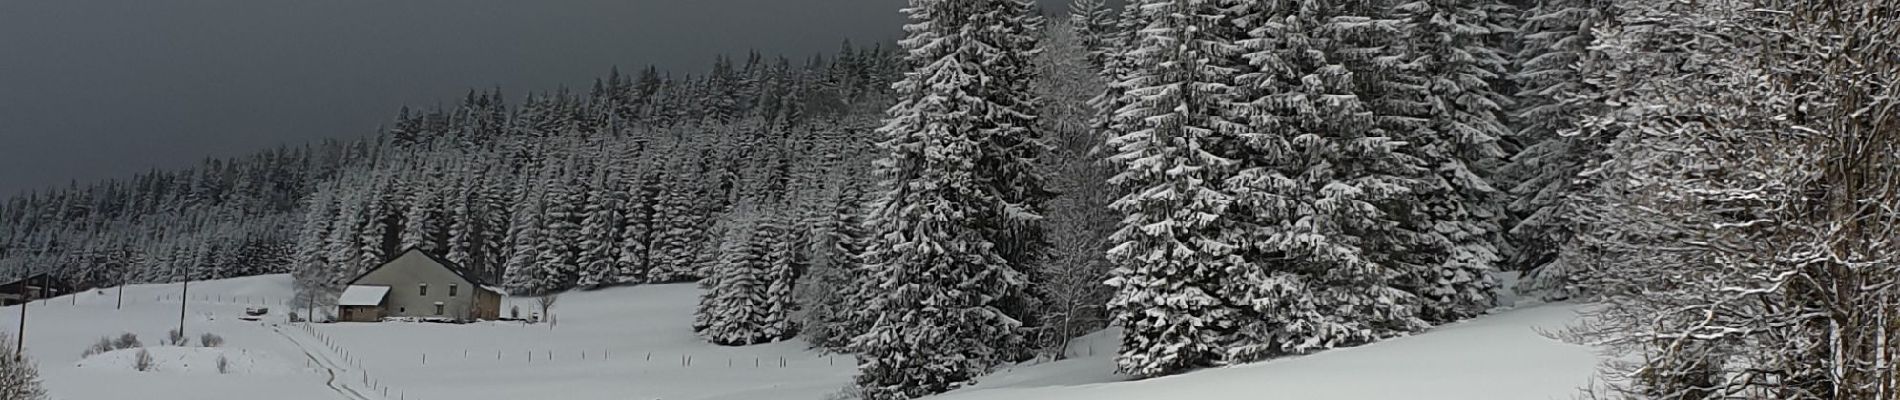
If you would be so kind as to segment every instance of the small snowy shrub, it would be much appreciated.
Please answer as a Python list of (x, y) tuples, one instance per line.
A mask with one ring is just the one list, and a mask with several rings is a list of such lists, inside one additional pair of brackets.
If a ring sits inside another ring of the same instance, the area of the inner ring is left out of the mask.
[(216, 361), (216, 365), (217, 371), (221, 374), (228, 374), (230, 371), (230, 363), (227, 357), (220, 355)]
[(113, 343), (113, 350), (135, 348), (144, 346), (135, 334), (127, 332), (119, 336)]
[(152, 370), (155, 365), (154, 359), (147, 349), (140, 348), (138, 352), (136, 353), (133, 365), (134, 370), (143, 372)]
[(183, 331), (179, 329), (174, 329), (169, 331), (168, 332), (168, 340), (166, 343), (173, 346), (187, 346), (189, 342)]
[(513, 305), (510, 309), (510, 318), (516, 320), (521, 320), (521, 311), (518, 305)]
[(100, 339), (85, 350), (82, 357), (88, 357), (97, 354), (108, 352), (115, 350), (113, 339), (109, 337), (101, 337)]
[(0, 399), (7, 400), (45, 400), (47, 396), (41, 385), (37, 370), (31, 359), (23, 356), (16, 355), (12, 345), (13, 341), (7, 339), (7, 334), (0, 333)]
[(137, 348), (143, 346), (135, 334), (129, 333), (124, 333), (116, 338), (110, 337), (102, 337), (86, 349), (82, 357), (95, 355), (121, 349)]
[(200, 336), (200, 344), (204, 347), (219, 347), (224, 343), (224, 339), (218, 335), (210, 333), (206, 333)]

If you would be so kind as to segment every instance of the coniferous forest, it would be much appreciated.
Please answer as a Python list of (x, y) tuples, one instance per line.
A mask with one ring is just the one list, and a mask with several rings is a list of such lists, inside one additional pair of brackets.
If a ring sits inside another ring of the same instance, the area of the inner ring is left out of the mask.
[(1557, 336), (1613, 350), (1611, 382), (1591, 397), (1652, 399), (1892, 399), (1900, 388), (1900, 132), (1900, 6), (1876, 0), (1656, 0), (1073, 0), (1067, 10), (1042, 10), (1025, 0), (909, 0), (903, 40), (796, 59), (756, 53), (718, 58), (707, 71), (613, 70), (590, 87), (510, 94), (498, 88), (474, 89), (451, 107), (401, 109), (379, 132), (19, 195), (0, 203), (0, 267), (9, 277), (41, 272), (81, 288), (289, 273), (302, 301), (333, 302), (348, 280), (405, 249), (421, 249), (468, 267), (517, 297), (640, 284), (695, 282), (704, 291), (691, 327), (709, 343), (738, 346), (802, 338), (815, 346), (859, 356), (855, 395), (876, 400), (916, 398), (960, 388), (1011, 362), (1062, 357), (1070, 339), (1112, 326), (1121, 328), (1117, 372), (1147, 378), (1371, 343), (1483, 315), (1505, 294), (1593, 303), (1587, 323)]

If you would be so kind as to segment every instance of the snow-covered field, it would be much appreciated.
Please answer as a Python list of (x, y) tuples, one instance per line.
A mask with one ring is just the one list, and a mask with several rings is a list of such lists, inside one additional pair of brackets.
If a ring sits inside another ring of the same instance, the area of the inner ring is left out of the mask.
[(1535, 400), (1572, 398), (1593, 374), (1597, 358), (1591, 349), (1561, 343), (1541, 336), (1533, 327), (1558, 328), (1576, 319), (1576, 305), (1544, 305), (1511, 311), (1434, 329), (1426, 333), (1352, 348), (1330, 350), (1311, 355), (1201, 371), (1182, 375), (1134, 381), (1110, 374), (1116, 338), (1109, 334), (1092, 335), (1089, 341), (1070, 348), (1070, 354), (1083, 354), (1091, 346), (1097, 355), (1021, 368), (995, 375), (975, 386), (939, 397), (945, 400), (1066, 400), (1171, 399), (1218, 400), (1237, 399), (1366, 400)]
[[(38, 364), (46, 387), (57, 400), (150, 399), (241, 399), (310, 400), (343, 398), (326, 386), (328, 375), (308, 366), (300, 348), (284, 335), (294, 335), (294, 329), (266, 322), (284, 320), (281, 314), (260, 322), (238, 321), (247, 303), (263, 304), (289, 293), (289, 277), (280, 275), (193, 283), (191, 297), (210, 296), (211, 301), (193, 302), (186, 317), (187, 336), (195, 346), (201, 333), (212, 332), (227, 340), (219, 349), (188, 349), (162, 346), (168, 331), (179, 325), (179, 301), (159, 296), (177, 296), (179, 285), (138, 285), (125, 289), (125, 309), (115, 309), (117, 290), (94, 291), (32, 303), (27, 311), (26, 350)], [(143, 373), (133, 370), (130, 362), (136, 351), (121, 350), (81, 359), (87, 347), (100, 338), (128, 332), (136, 334), (151, 353), (157, 368)], [(18, 325), (21, 310), (16, 306), (0, 310), (0, 329), (12, 333)], [(225, 354), (234, 366), (230, 374), (218, 374), (214, 363), (219, 353)], [(272, 305), (272, 313), (282, 312), (281, 306)]]
[[(46, 385), (56, 399), (424, 399), (515, 399), (519, 398), (606, 399), (823, 399), (849, 383), (853, 360), (809, 350), (803, 341), (734, 348), (709, 345), (688, 329), (698, 290), (693, 285), (655, 285), (566, 294), (553, 310), (559, 324), (486, 323), (463, 325), (411, 323), (301, 325), (284, 323), (282, 299), (290, 293), (288, 276), (272, 275), (192, 284), (192, 301), (186, 327), (194, 345), (200, 332), (219, 333), (228, 343), (217, 349), (162, 347), (165, 332), (178, 324), (178, 284), (127, 287), (124, 310), (115, 309), (115, 290), (92, 292), (35, 303), (28, 309), (27, 350), (38, 362)], [(1588, 349), (1545, 339), (1536, 329), (1555, 329), (1575, 319), (1576, 305), (1546, 305), (1510, 311), (1368, 346), (1133, 382), (1112, 373), (1113, 332), (1100, 332), (1076, 342), (1067, 361), (1018, 365), (986, 378), (975, 386), (939, 397), (957, 400), (1180, 398), (1189, 399), (1557, 399), (1568, 398), (1591, 377), (1596, 358)], [(81, 359), (87, 346), (101, 337), (135, 332), (150, 349), (157, 367), (144, 373), (131, 369), (134, 351), (120, 350)], [(246, 305), (267, 305), (273, 310), (263, 321), (238, 321)], [(0, 330), (12, 331), (20, 316), (17, 306), (0, 310)], [(510, 299), (502, 307), (520, 306), (524, 315), (536, 310), (531, 299)], [(217, 373), (214, 361), (221, 354), (232, 362), (230, 374)]]

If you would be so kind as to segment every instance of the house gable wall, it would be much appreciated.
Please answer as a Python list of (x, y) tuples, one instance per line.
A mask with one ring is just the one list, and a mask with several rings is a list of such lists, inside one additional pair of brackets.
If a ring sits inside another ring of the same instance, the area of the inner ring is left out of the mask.
[[(382, 304), (383, 315), (394, 317), (439, 317), (459, 319), (468, 319), (477, 315), (471, 314), (471, 310), (480, 310), (479, 314), (489, 314), (494, 312), (475, 307), (480, 288), (420, 252), (410, 251), (358, 279), (353, 285), (385, 285), (392, 288)], [(434, 312), (436, 302), (442, 302), (444, 310), (439, 315)], [(450, 296), (450, 285), (457, 286), (455, 296)], [(423, 283), (428, 285), (427, 294), (423, 294), (420, 287)]]

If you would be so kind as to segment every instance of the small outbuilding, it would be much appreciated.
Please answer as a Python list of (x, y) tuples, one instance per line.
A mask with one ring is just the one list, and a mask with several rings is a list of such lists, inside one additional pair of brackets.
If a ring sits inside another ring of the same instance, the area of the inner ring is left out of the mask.
[(43, 273), (38, 273), (10, 282), (0, 284), (0, 305), (10, 306), (41, 299), (59, 296), (70, 292), (70, 288), (54, 279)]
[(338, 301), (339, 319), (343, 321), (374, 322), (390, 317), (437, 318), (460, 320), (498, 319), (502, 294), (462, 266), (418, 249), (408, 249), (351, 281)]

